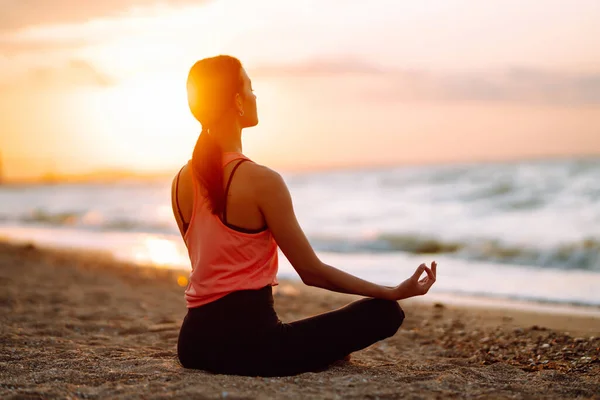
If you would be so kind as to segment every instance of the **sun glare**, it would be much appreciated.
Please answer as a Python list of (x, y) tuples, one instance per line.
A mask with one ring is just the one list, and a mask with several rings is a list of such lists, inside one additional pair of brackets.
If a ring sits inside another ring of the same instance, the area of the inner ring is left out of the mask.
[(134, 80), (127, 81), (113, 87), (87, 91), (80, 94), (74, 107), (79, 111), (76, 124), (84, 128), (89, 141), (94, 141), (93, 157), (104, 159), (107, 164), (143, 170), (158, 170), (171, 167), (181, 161), (183, 155), (187, 156), (195, 138), (193, 133), (198, 131), (198, 124), (189, 113), (184, 79), (177, 79), (167, 74), (141, 77)]
[(170, 128), (174, 125), (182, 125), (189, 117), (187, 107), (184, 80), (178, 80), (166, 75), (161, 75), (128, 82), (115, 88), (110, 95), (109, 101), (112, 105), (118, 119), (122, 119), (121, 123), (128, 124), (130, 120), (141, 123), (144, 129), (151, 132), (157, 132), (165, 128)]
[[(69, 119), (69, 131), (78, 132), (71, 140), (76, 140), (79, 146), (77, 152), (108, 166), (149, 172), (173, 169), (189, 158), (201, 127), (189, 112), (185, 82), (186, 74), (165, 71), (159, 74), (144, 74), (110, 87), (82, 89), (68, 98), (69, 110), (75, 110)], [(287, 139), (281, 128), (282, 120), (294, 113), (284, 92), (275, 81), (258, 78), (254, 79), (260, 123), (256, 128), (249, 129), (244, 135), (244, 150), (250, 155), (267, 162), (272, 152)]]
[(136, 261), (142, 263), (149, 263), (155, 266), (175, 266), (186, 265), (187, 255), (180, 253), (176, 244), (172, 241), (152, 236), (147, 236), (140, 245), (135, 250), (133, 256)]

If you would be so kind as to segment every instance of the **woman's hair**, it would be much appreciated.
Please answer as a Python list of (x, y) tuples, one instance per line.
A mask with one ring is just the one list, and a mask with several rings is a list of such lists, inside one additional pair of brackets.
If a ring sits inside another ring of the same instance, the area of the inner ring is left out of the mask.
[(194, 149), (192, 159), (192, 170), (195, 177), (201, 184), (206, 192), (211, 212), (216, 215), (221, 215), (226, 201), (223, 186), (222, 150), (212, 131), (223, 119), (233, 107), (236, 93), (241, 93), (243, 83), (241, 74), (242, 66), (240, 61), (232, 56), (220, 56), (203, 59), (195, 63), (189, 73), (187, 82), (188, 104), (193, 115), (202, 124), (202, 130)]

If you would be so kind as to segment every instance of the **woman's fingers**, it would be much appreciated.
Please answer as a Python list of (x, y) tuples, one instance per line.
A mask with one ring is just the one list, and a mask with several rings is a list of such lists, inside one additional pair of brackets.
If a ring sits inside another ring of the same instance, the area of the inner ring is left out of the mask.
[(430, 281), (435, 281), (435, 276), (433, 272), (429, 267), (425, 266), (424, 269), (428, 276)]
[[(423, 294), (427, 293), (436, 280), (436, 274), (437, 264), (434, 260), (431, 264), (431, 268), (427, 267), (427, 265), (423, 263), (418, 267), (412, 277), (413, 280), (417, 282), (418, 286), (418, 290)], [(423, 272), (426, 272), (427, 276), (420, 280), (419, 279)]]
[(414, 280), (418, 280), (421, 275), (425, 269), (426, 268), (427, 268), (425, 264), (420, 264), (422, 265), (419, 265), (412, 277)]
[(424, 263), (420, 265), (419, 265), (412, 277), (414, 279), (418, 280), (422, 273), (426, 272), (429, 278), (433, 280), (435, 280), (436, 275), (435, 274), (435, 269), (437, 265), (432, 264), (433, 270), (428, 267), (427, 267), (425, 263)]
[(432, 267), (431, 269), (426, 267), (424, 269), (427, 273), (427, 277), (420, 281), (424, 294), (427, 293), (434, 283), (435, 283), (436, 279), (436, 270), (437, 264), (434, 262), (431, 263)]

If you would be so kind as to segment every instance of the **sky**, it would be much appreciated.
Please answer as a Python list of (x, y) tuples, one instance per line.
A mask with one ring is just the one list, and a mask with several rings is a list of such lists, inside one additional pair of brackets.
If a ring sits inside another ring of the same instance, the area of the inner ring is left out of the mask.
[(144, 172), (175, 171), (189, 159), (200, 128), (187, 109), (185, 82), (189, 68), (197, 59), (227, 53), (240, 58), (251, 77), (258, 98), (259, 126), (244, 131), (244, 152), (258, 162), (285, 170), (414, 163), (465, 162), (600, 154), (600, 11), (599, 0), (558, 1), (466, 0), (389, 1), (323, 0), (288, 1), (272, 0), (89, 0), (0, 0), (0, 148), (6, 179), (30, 178), (48, 173), (76, 174), (99, 170), (126, 169)]

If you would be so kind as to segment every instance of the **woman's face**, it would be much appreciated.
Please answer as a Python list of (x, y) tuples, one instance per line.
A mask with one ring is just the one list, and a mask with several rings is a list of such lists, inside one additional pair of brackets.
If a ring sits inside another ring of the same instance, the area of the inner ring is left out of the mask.
[(236, 98), (236, 104), (238, 111), (238, 116), (240, 124), (242, 128), (256, 126), (258, 123), (257, 107), (256, 102), (256, 97), (253, 92), (252, 83), (245, 70), (242, 67), (241, 74), (243, 83), (241, 91)]

